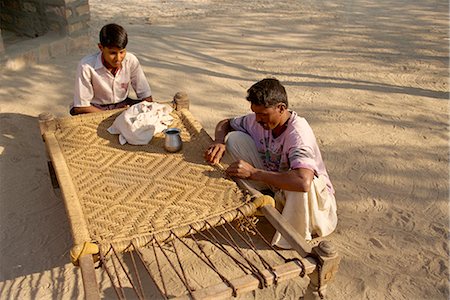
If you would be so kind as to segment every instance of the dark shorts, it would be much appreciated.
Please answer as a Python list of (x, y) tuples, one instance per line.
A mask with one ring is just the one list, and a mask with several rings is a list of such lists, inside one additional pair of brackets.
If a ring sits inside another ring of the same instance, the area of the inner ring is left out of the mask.
[[(136, 104), (142, 102), (142, 100), (135, 100), (130, 98), (126, 98), (126, 99), (118, 103), (110, 104), (106, 104), (102, 105), (93, 103), (91, 105), (96, 107), (102, 110), (110, 110), (122, 108)], [(73, 108), (70, 109), (70, 114), (72, 115), (76, 115)]]

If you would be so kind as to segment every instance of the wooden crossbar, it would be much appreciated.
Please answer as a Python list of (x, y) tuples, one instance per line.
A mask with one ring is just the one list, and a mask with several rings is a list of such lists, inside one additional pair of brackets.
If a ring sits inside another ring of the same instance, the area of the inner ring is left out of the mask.
[(75, 245), (81, 245), (85, 242), (90, 242), (91, 240), (90, 235), (87, 229), (88, 227), (83, 214), (82, 208), (78, 199), (76, 189), (72, 181), (70, 173), (54, 133), (52, 132), (47, 132), (43, 134), (48, 153), (53, 164), (58, 182), (64, 182), (64, 185), (61, 185), (61, 190), (65, 204), (66, 211), (67, 212), (73, 239)]
[[(266, 281), (268, 286), (270, 286), (278, 282), (281, 282), (300, 276), (303, 270), (301, 265), (295, 261), (291, 261), (274, 267), (275, 272), (277, 276), (275, 276), (271, 271), (266, 269), (261, 272)], [(192, 294), (195, 299), (210, 300), (214, 300), (225, 299), (233, 296), (233, 289), (224, 283), (220, 283), (215, 285), (195, 291)], [(258, 289), (260, 284), (259, 280), (255, 276), (248, 274), (235, 279), (230, 280), (230, 283), (236, 288), (237, 295), (241, 295), (250, 291)], [(314, 259), (311, 258), (304, 260), (306, 274), (307, 273), (312, 273), (316, 267), (316, 263)], [(178, 300), (187, 300), (191, 299), (189, 295), (185, 295), (174, 299)]]

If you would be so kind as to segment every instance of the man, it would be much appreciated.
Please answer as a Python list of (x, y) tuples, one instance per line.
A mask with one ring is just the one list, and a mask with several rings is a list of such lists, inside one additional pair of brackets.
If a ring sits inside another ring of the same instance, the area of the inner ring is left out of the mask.
[[(334, 230), (337, 224), (336, 205), (333, 186), (327, 172), (313, 132), (306, 120), (288, 109), (288, 101), (285, 89), (277, 79), (266, 78), (256, 83), (247, 91), (247, 99), (251, 104), (252, 114), (223, 120), (217, 124), (215, 132), (215, 140), (205, 152), (205, 159), (212, 164), (218, 163), (227, 151), (235, 161), (225, 170), (228, 174), (244, 180), (249, 185), (258, 190), (271, 189), (275, 194), (275, 199), (278, 205), (284, 206), (281, 213), (289, 222), (307, 241), (315, 237), (328, 235)], [(277, 231), (271, 243), (281, 248), (292, 248)]]
[[(101, 30), (99, 34), (99, 42), (98, 47), (100, 52), (84, 57), (78, 65), (75, 86), (75, 93), (73, 103), (70, 110), (71, 115), (95, 112), (125, 107), (144, 101), (152, 101), (151, 90), (144, 73), (137, 58), (132, 53), (127, 53), (126, 48), (128, 41), (127, 33), (122, 26), (115, 24), (107, 24)], [(133, 88), (139, 99), (135, 100), (127, 98), (131, 87)]]

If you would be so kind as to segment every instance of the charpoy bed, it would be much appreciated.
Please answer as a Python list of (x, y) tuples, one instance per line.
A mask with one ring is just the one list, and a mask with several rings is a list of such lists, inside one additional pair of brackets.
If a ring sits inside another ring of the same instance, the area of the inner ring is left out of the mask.
[[(157, 252), (171, 260), (163, 251), (165, 245), (170, 244), (176, 252), (174, 241), (191, 249), (209, 268), (216, 269), (214, 263), (204, 259), (208, 256), (200, 248), (190, 247), (180, 238), (187, 236), (193, 241), (205, 232), (209, 232), (213, 244), (225, 253), (231, 254), (222, 244), (227, 238), (217, 240), (214, 236), (221, 235), (220, 231), (213, 232), (217, 226), (227, 224), (232, 231), (236, 226), (228, 225), (238, 219), (246, 230), (255, 233), (257, 229), (251, 218), (258, 210), (290, 243), (301, 257), (293, 259), (283, 258), (284, 262), (276, 267), (263, 262), (263, 267), (258, 267), (249, 261), (250, 267), (242, 267), (244, 275), (229, 279), (216, 270), (221, 281), (208, 287), (192, 288), (179, 260), (173, 269), (186, 287), (186, 297), (201, 299), (230, 297), (258, 288), (262, 288), (292, 277), (308, 274), (310, 281), (304, 298), (320, 298), (324, 296), (327, 283), (334, 278), (340, 259), (330, 242), (322, 241), (313, 248), (288, 224), (273, 206), (273, 199), (245, 187), (242, 182), (236, 182), (226, 177), (221, 167), (208, 165), (203, 158), (203, 152), (212, 140), (189, 111), (187, 96), (177, 93), (172, 103), (174, 107), (172, 127), (180, 128), (183, 145), (181, 152), (169, 153), (164, 150), (164, 137), (162, 133), (156, 134), (148, 145), (137, 146), (126, 144), (121, 146), (116, 136), (108, 133), (107, 129), (122, 110), (59, 118), (46, 113), (41, 114), (39, 122), (42, 135), (48, 153), (50, 173), (54, 187), (60, 187), (70, 225), (74, 244), (71, 253), (72, 262), (81, 268), (86, 299), (100, 299), (100, 293), (93, 265), (99, 260), (112, 282), (119, 298), (125, 298), (120, 277), (127, 277), (132, 284), (136, 297), (144, 300), (143, 285), (137, 271), (135, 259), (146, 265), (146, 259), (142, 257), (143, 249), (151, 248), (158, 262)], [(165, 298), (172, 297), (165, 284), (149, 273), (153, 283)], [(131, 253), (132, 268), (123, 268), (123, 262), (116, 253)], [(239, 265), (242, 259), (231, 259)], [(237, 245), (232, 236), (228, 235), (233, 243)], [(245, 253), (240, 253), (246, 262)], [(237, 246), (234, 252), (241, 252)], [(234, 234), (240, 235), (238, 230)], [(117, 275), (122, 272), (126, 275)]]

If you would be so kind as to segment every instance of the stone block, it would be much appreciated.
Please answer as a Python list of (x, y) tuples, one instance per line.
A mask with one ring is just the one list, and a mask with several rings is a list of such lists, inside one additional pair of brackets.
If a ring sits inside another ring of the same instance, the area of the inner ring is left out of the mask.
[(73, 15), (72, 9), (68, 8), (67, 7), (65, 11), (66, 17), (67, 19), (71, 18)]
[(27, 51), (22, 55), (22, 56), (25, 61), (26, 64), (33, 64), (37, 63), (38, 59), (38, 51), (35, 49)]
[(48, 44), (46, 42), (45, 44), (41, 44), (39, 47), (39, 61), (42, 62), (48, 60), (50, 57), (50, 49)]
[(30, 2), (25, 2), (24, 1), (23, 6), (24, 11), (32, 13), (36, 13), (37, 12), (37, 8), (36, 3)]
[(89, 48), (91, 45), (91, 41), (88, 35), (86, 34), (75, 37), (70, 37), (68, 43), (70, 51), (75, 51)]
[(45, 10), (45, 12), (47, 15), (51, 15), (53, 14), (61, 17), (66, 18), (65, 9), (63, 6), (47, 6)]
[(67, 52), (66, 38), (64, 38), (50, 43), (50, 56), (52, 57), (56, 57), (61, 55), (65, 55)]
[(74, 24), (70, 24), (67, 26), (68, 30), (68, 34), (70, 35), (83, 29), (85, 25), (84, 23), (80, 22)]
[(80, 6), (76, 7), (76, 11), (78, 15), (90, 14), (89, 13), (89, 4), (87, 4)]
[(59, 22), (49, 22), (48, 27), (49, 25), (49, 30), (50, 32), (59, 33), (61, 35), (65, 35), (65, 26), (63, 25)]

